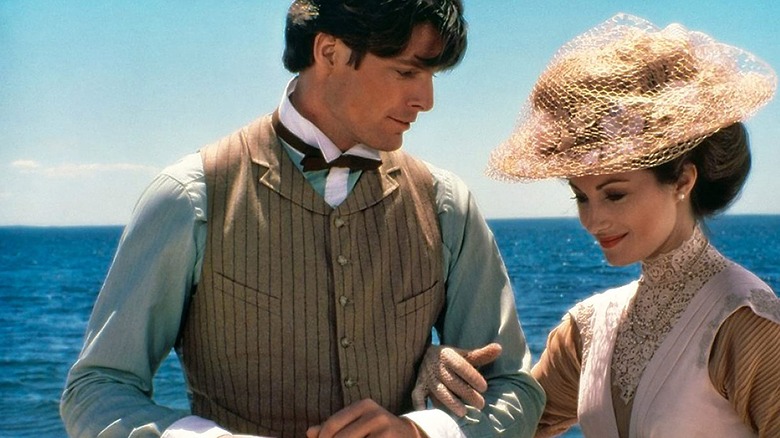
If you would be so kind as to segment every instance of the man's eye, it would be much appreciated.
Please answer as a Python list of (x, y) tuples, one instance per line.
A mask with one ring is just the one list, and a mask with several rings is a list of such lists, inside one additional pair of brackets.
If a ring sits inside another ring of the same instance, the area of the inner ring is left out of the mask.
[(411, 70), (397, 70), (397, 72), (401, 77), (408, 78), (412, 77), (415, 75), (415, 71)]

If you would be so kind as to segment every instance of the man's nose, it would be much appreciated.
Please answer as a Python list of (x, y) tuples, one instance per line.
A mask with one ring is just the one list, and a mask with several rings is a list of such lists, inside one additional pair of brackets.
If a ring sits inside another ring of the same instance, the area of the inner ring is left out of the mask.
[(433, 75), (430, 75), (420, 80), (412, 90), (412, 94), (410, 98), (409, 105), (413, 107), (418, 111), (424, 112), (432, 109), (434, 105), (434, 98)]

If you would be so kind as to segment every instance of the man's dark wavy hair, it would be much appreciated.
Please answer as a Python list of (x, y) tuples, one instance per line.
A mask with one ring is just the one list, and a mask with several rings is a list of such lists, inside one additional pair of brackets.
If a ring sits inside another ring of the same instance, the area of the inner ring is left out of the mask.
[(356, 70), (367, 53), (382, 57), (393, 57), (402, 52), (409, 42), (413, 28), (418, 24), (431, 23), (441, 35), (444, 48), (438, 56), (423, 61), (425, 65), (440, 70), (447, 70), (458, 64), (464, 55), (467, 44), (467, 25), (463, 16), (463, 6), (461, 0), (295, 0), (289, 8), (286, 21), (285, 37), (286, 45), (283, 57), (284, 67), (294, 73), (304, 70), (313, 63), (313, 44), (315, 36), (321, 32), (341, 39), (353, 51), (349, 62)]

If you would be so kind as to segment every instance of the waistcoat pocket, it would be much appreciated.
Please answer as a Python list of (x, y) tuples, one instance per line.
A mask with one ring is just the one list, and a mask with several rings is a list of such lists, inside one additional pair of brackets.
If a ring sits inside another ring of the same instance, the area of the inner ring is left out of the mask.
[(260, 290), (241, 283), (231, 279), (220, 273), (214, 271), (214, 289), (215, 293), (220, 293), (275, 315), (281, 315), (280, 305), (280, 299)]
[(439, 294), (443, 297), (444, 293), (439, 281), (436, 281), (432, 286), (423, 291), (396, 304), (397, 316), (405, 316), (418, 310), (429, 306), (436, 301)]

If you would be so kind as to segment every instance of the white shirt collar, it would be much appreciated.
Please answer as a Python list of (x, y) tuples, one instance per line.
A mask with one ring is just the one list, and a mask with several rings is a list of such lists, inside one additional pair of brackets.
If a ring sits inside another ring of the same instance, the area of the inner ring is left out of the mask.
[[(285, 89), (279, 108), (279, 114), (280, 122), (290, 131), (306, 143), (321, 150), (326, 161), (330, 162), (339, 157), (342, 153), (340, 149), (318, 128), (310, 121), (303, 117), (294, 107), (291, 102), (289, 97), (295, 89), (297, 83), (298, 77), (296, 76), (289, 81)], [(379, 160), (380, 156), (378, 151), (363, 144), (356, 144), (343, 154), (354, 155), (372, 159)]]

